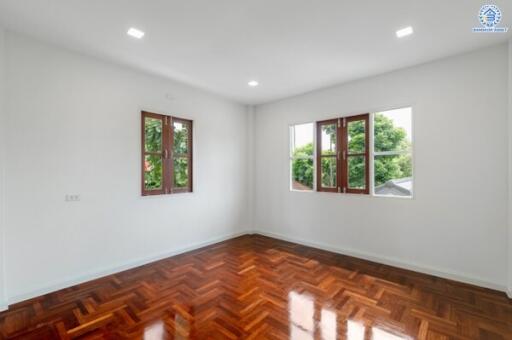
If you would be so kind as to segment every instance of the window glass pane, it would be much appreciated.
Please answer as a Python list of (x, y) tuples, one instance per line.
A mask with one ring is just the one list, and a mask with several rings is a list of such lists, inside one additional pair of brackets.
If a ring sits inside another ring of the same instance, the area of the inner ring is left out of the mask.
[(174, 136), (174, 154), (187, 154), (188, 152), (189, 125), (179, 121), (173, 122)]
[(145, 151), (150, 152), (162, 152), (162, 120), (148, 117), (145, 117), (144, 123), (145, 133)]
[(347, 122), (348, 142), (348, 154), (361, 153), (365, 153), (365, 137), (366, 139), (365, 120), (361, 120), (357, 121)]
[(366, 171), (365, 156), (352, 156), (348, 158), (348, 187), (351, 189), (366, 189), (366, 183), (365, 179)]
[(291, 157), (313, 157), (313, 143), (314, 123), (308, 123), (306, 124), (302, 124), (291, 126)]
[(411, 154), (403, 154), (401, 155), (387, 155), (375, 156), (374, 162), (375, 182), (375, 194), (378, 195), (406, 196), (412, 196), (412, 158)]
[(337, 157), (321, 157), (321, 179), (322, 187), (327, 188), (336, 188), (337, 186), (336, 174), (337, 174)]
[(144, 178), (145, 188), (148, 190), (162, 189), (162, 160), (161, 156), (157, 155), (145, 155), (144, 174)]
[(302, 158), (297, 158), (292, 160), (292, 190), (313, 190), (314, 168), (313, 159), (311, 158), (306, 159)]
[(336, 155), (336, 138), (337, 124), (328, 124), (321, 126), (321, 145), (322, 155)]
[(314, 152), (314, 123), (307, 123), (305, 124), (299, 124), (290, 127), (290, 135), (291, 141), (290, 150), (290, 154), (292, 158), (291, 165), (291, 170), (292, 190), (313, 190), (314, 166), (313, 158)]
[(174, 161), (174, 187), (177, 188), (181, 188), (188, 187), (188, 181), (189, 177), (188, 170), (188, 159), (186, 158), (175, 158)]
[(389, 111), (375, 113), (374, 118), (374, 138), (375, 150), (376, 152), (387, 151), (395, 151), (408, 150), (411, 148), (412, 136), (412, 123), (411, 108), (403, 108)]

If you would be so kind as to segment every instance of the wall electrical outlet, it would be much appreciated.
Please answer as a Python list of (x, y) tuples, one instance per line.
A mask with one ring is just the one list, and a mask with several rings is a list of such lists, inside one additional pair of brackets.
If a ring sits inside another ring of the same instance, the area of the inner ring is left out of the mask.
[(80, 201), (80, 195), (78, 194), (66, 194), (65, 197), (65, 201), (68, 202), (73, 202)]

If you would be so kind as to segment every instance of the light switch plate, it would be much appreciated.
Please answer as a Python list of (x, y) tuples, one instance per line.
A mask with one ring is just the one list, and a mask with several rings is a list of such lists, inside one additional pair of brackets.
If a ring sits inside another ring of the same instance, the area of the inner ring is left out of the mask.
[(73, 202), (80, 201), (80, 195), (78, 194), (66, 194), (65, 197), (65, 201), (68, 202)]

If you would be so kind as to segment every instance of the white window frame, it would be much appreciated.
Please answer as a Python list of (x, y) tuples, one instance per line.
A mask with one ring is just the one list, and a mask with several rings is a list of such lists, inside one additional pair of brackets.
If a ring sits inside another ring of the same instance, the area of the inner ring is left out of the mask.
[[(302, 123), (298, 123), (289, 125), (289, 169), (288, 173), (289, 179), (289, 190), (295, 192), (316, 192), (316, 145), (316, 135), (315, 122), (306, 122)], [(299, 190), (293, 188), (293, 159), (312, 159), (313, 163), (313, 185), (312, 189), (306, 190)], [(295, 126), (300, 125), (304, 125), (307, 124), (311, 124), (313, 131), (313, 155), (310, 157), (293, 157), (293, 154), (295, 146)]]
[[(412, 105), (404, 105), (391, 108), (370, 111), (369, 128), (369, 141), (371, 145), (369, 152), (369, 164), (370, 168), (369, 175), (370, 191), (368, 195), (354, 194), (343, 194), (345, 195), (363, 197), (390, 198), (407, 199), (413, 199), (415, 195), (415, 155), (414, 150), (415, 146), (414, 135), (414, 117)], [(309, 193), (328, 194), (332, 193), (317, 192), (317, 150), (316, 121), (310, 122), (295, 123), (289, 125), (289, 167), (288, 171), (289, 181), (289, 190), (293, 192)], [(375, 114), (383, 112), (401, 109), (405, 109), (410, 107), (411, 123), (411, 149), (400, 151), (389, 151), (379, 152), (375, 151), (374, 134), (374, 126)], [(412, 180), (411, 188), (412, 194), (409, 196), (387, 195), (381, 195), (375, 194), (375, 156), (407, 155), (411, 155), (412, 168), (412, 172), (411, 176)], [(301, 190), (293, 189), (293, 160), (297, 157), (293, 157), (295, 125), (312, 124), (313, 132), (313, 156), (301, 158), (304, 159), (313, 159), (313, 188), (310, 190)], [(343, 117), (349, 117), (352, 115), (342, 116)]]
[[(370, 171), (370, 196), (381, 198), (388, 198), (411, 199), (413, 198), (415, 193), (414, 186), (415, 179), (414, 176), (415, 165), (414, 158), (414, 154), (413, 150), (415, 145), (414, 140), (413, 108), (412, 106), (405, 106), (371, 112), (370, 123), (371, 130), (370, 141), (371, 145), (370, 154), (370, 162), (371, 166)], [(411, 146), (408, 150), (396, 151), (381, 151), (379, 152), (375, 151), (374, 135), (375, 117), (376, 113), (383, 113), (390, 111), (402, 109), (405, 109), (410, 108), (411, 122)], [(391, 156), (394, 155), (410, 155), (412, 164), (412, 172), (411, 176), (412, 180), (411, 187), (411, 196), (387, 195), (380, 195), (375, 193), (375, 157), (380, 156)]]

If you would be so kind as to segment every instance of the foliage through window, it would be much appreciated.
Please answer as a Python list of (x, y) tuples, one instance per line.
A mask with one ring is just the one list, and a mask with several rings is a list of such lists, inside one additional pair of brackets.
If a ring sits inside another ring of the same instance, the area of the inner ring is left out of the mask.
[(410, 107), (374, 113), (374, 195), (411, 197), (412, 195), (413, 185), (412, 150), (412, 111)]
[(337, 191), (338, 186), (339, 168), (338, 160), (339, 156), (338, 150), (339, 146), (337, 131), (338, 131), (338, 120), (328, 120), (317, 124), (317, 165), (318, 169), (317, 188), (320, 191)]
[(290, 151), (291, 173), (291, 188), (294, 190), (313, 190), (314, 184), (314, 149), (313, 145), (314, 141), (314, 124), (312, 123), (296, 125), (290, 127), (291, 150)]
[(142, 195), (153, 195), (183, 192), (192, 192), (192, 121), (148, 112), (142, 112)]
[(343, 188), (344, 192), (352, 193), (369, 194), (369, 114), (361, 115), (343, 118), (342, 136), (344, 143), (342, 158), (344, 162)]

